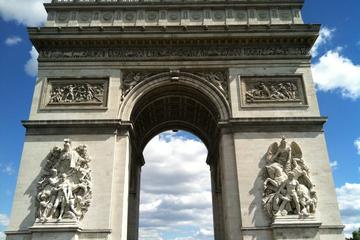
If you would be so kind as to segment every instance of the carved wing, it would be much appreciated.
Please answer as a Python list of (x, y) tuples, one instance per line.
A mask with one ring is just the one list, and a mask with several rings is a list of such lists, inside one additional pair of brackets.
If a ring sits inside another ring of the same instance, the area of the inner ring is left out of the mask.
[(292, 142), (291, 144), (292, 158), (297, 158), (301, 159), (302, 157), (302, 152), (300, 147), (296, 142)]
[(276, 142), (272, 143), (269, 147), (267, 151), (266, 156), (267, 161), (272, 161), (272, 159), (274, 155), (278, 150), (278, 144), (279, 143)]

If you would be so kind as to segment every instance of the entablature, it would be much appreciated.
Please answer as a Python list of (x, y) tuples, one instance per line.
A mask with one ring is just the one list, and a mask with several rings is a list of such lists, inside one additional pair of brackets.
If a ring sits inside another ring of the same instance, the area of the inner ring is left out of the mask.
[(282, 57), (303, 58), (309, 59), (309, 52), (318, 35), (320, 25), (302, 25), (278, 25), (234, 26), (222, 27), (218, 26), (200, 27), (193, 26), (185, 28), (178, 26), (172, 27), (75, 27), (57, 28), (53, 27), (29, 28), (30, 38), (40, 54), (39, 61), (65, 61), (73, 59), (77, 61), (118, 60), (160, 59), (164, 58), (177, 60), (195, 58), (251, 58), (255, 57), (276, 58)]

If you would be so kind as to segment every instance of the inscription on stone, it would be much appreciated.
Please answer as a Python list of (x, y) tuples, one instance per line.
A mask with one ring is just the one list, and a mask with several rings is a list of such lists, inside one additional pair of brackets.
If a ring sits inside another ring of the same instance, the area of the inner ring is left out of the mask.
[(241, 77), (242, 95), (242, 105), (245, 106), (294, 106), (298, 105), (301, 106), (305, 106), (306, 102), (302, 80), (301, 76), (285, 76), (281, 77)]

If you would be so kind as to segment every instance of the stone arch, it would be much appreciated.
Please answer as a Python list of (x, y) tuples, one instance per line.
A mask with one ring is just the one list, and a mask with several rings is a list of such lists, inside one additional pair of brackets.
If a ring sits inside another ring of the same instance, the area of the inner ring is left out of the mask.
[(125, 97), (123, 101), (123, 105), (119, 113), (122, 120), (129, 121), (132, 125), (131, 137), (132, 147), (130, 165), (130, 179), (128, 217), (128, 239), (138, 239), (138, 231), (140, 188), (140, 178), (141, 166), (145, 163), (142, 154), (142, 152), (147, 143), (155, 136), (160, 133), (167, 130), (186, 130), (198, 136), (206, 146), (208, 150), (207, 162), (210, 166), (211, 172), (215, 239), (224, 239), (222, 235), (223, 231), (224, 222), (222, 206), (220, 166), (218, 162), (219, 154), (220, 128), (218, 122), (229, 119), (229, 108), (226, 96), (222, 88), (193, 73), (181, 72), (169, 72), (156, 74), (144, 80), (131, 89)]

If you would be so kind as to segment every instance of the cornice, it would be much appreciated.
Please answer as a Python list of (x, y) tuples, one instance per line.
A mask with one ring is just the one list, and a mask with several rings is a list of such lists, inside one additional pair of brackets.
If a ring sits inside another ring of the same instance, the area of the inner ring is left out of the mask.
[(224, 122), (220, 122), (219, 125), (224, 131), (237, 132), (241, 131), (244, 132), (257, 132), (261, 131), (266, 132), (323, 132), (323, 125), (327, 122), (327, 117), (261, 117), (259, 118), (233, 118), (228, 121)]
[[(74, 134), (84, 133), (93, 134), (104, 134), (110, 132), (104, 130), (111, 130), (113, 133), (121, 130), (133, 132), (133, 125), (131, 122), (123, 121), (116, 119), (105, 119), (91, 120), (30, 120), (22, 121), (23, 126), (27, 129), (27, 135), (41, 135), (64, 134), (68, 131)], [(232, 118), (226, 121), (219, 122), (218, 125), (221, 129), (235, 131), (241, 130), (246, 132), (259, 131), (259, 129), (267, 132), (286, 131), (313, 132), (323, 132), (323, 125), (327, 122), (327, 117), (260, 117), (258, 118)]]
[(217, 0), (208, 1), (204, 0), (198, 1), (185, 0), (179, 1), (169, 1), (165, 0), (151, 1), (127, 1), (121, 0), (105, 2), (96, 0), (91, 2), (67, 1), (69, 2), (53, 0), (52, 3), (45, 3), (44, 5), (47, 11), (52, 10), (59, 10), (82, 9), (93, 9), (95, 8), (100, 10), (105, 9), (137, 9), (141, 8), (146, 9), (177, 9), (186, 7), (187, 8), (197, 8), (232, 7), (249, 7), (247, 8), (256, 7), (297, 7), (302, 8), (305, 0), (245, 0), (241, 1), (237, 0)]
[(63, 46), (66, 42), (70, 45), (76, 45), (76, 42), (81, 45), (85, 43), (96, 45), (109, 44), (117, 44), (121, 45), (127, 42), (133, 44), (153, 44), (157, 41), (161, 44), (166, 42), (183, 41), (180, 43), (190, 42), (209, 41), (215, 43), (239, 43), (243, 44), (260, 43), (291, 43), (304, 44), (312, 46), (318, 35), (320, 25), (314, 24), (300, 24), (298, 25), (268, 25), (222, 26), (170, 26), (166, 27), (156, 26), (142, 27), (138, 26), (128, 27), (62, 27), (52, 27), (28, 28), (30, 38), (36, 47), (43, 45), (58, 46)]

